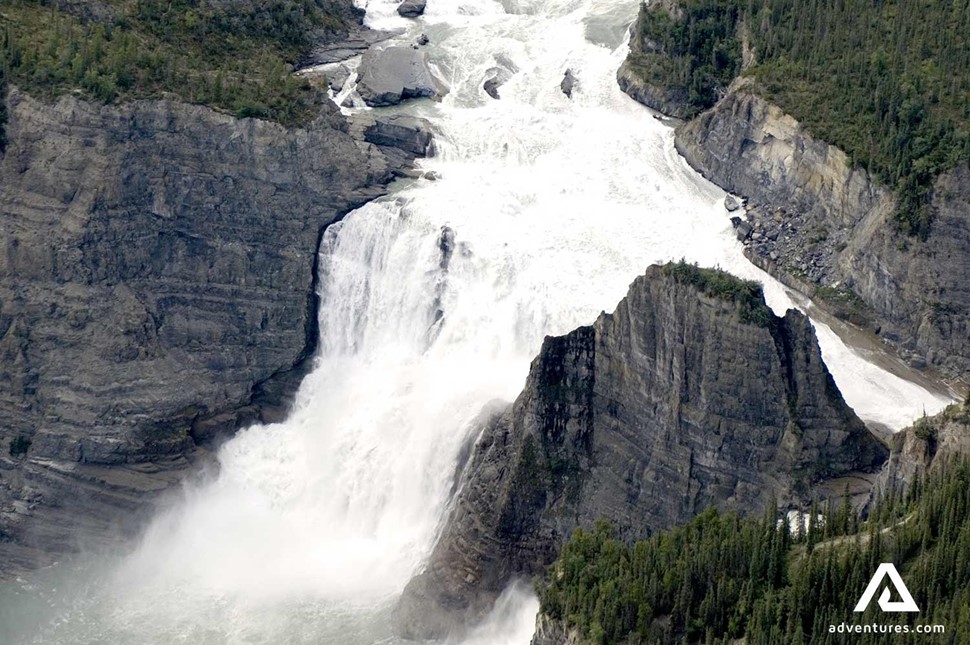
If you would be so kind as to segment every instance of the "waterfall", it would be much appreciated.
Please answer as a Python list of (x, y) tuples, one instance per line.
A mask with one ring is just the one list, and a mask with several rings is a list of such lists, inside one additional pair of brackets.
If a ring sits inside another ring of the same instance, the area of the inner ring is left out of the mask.
[[(439, 102), (419, 101), (397, 109), (432, 121), (438, 133), (439, 156), (421, 162), (442, 178), (405, 182), (388, 198), (369, 203), (327, 230), (320, 251), (320, 352), (285, 423), (246, 428), (219, 451), (220, 475), (186, 490), (183, 499), (156, 518), (133, 553), (111, 563), (104, 573), (48, 596), (55, 612), (35, 643), (391, 643), (388, 614), (398, 594), (429, 552), (448, 508), (459, 452), (475, 432), (474, 419), (491, 399), (514, 399), (545, 334), (562, 334), (614, 308), (632, 279), (653, 262), (683, 258), (763, 281), (770, 306), (779, 314), (794, 304), (782, 286), (745, 261), (722, 204), (724, 193), (693, 172), (674, 151), (672, 130), (618, 90), (614, 73), (624, 56), (626, 27), (635, 15), (638, 0), (431, 0), (420, 23), (397, 17), (392, 0), (371, 0), (367, 22), (378, 28), (406, 28), (403, 43), (426, 32), (428, 57), (451, 91)], [(881, 369), (817, 322), (824, 355), (847, 399), (861, 416), (898, 428), (947, 401)], [(521, 589), (509, 591), (489, 622), (470, 636), (472, 643), (527, 642), (536, 601)], [(513, 62), (515, 70), (494, 101), (480, 89), (498, 59)], [(571, 100), (558, 87), (567, 67), (578, 80)]]

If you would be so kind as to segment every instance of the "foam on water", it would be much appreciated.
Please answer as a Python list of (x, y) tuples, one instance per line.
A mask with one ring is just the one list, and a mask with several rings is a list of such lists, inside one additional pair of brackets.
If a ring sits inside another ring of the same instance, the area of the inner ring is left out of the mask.
[[(451, 494), (456, 460), (472, 421), (490, 399), (514, 399), (544, 335), (564, 333), (614, 308), (633, 278), (653, 262), (684, 258), (765, 282), (768, 302), (779, 314), (793, 304), (782, 287), (745, 261), (722, 205), (724, 193), (694, 173), (673, 150), (672, 130), (617, 90), (614, 73), (626, 53), (622, 41), (637, 1), (432, 0), (419, 24), (397, 17), (396, 2), (378, 0), (367, 6), (371, 26), (429, 34), (428, 56), (451, 90), (441, 102), (422, 101), (402, 109), (431, 119), (437, 129), (439, 155), (421, 164), (440, 173), (440, 181), (414, 181), (386, 199), (366, 205), (327, 231), (321, 250), (321, 354), (299, 391), (295, 408), (286, 423), (245, 429), (220, 451), (221, 473), (215, 480), (185, 492), (185, 499), (155, 520), (135, 552), (98, 575), (77, 571), (60, 593), (35, 585), (20, 595), (49, 607), (29, 643), (390, 643), (389, 612), (397, 595), (431, 548)], [(824, 325), (817, 325), (824, 356), (848, 401), (863, 416), (899, 429), (920, 413), (937, 411), (947, 400), (885, 372), (845, 345)], [(529, 591), (514, 587), (505, 595), (488, 621), (471, 635), (469, 643), (528, 643), (537, 604)], [(518, 67), (495, 101), (480, 89), (499, 53)], [(571, 101), (558, 88), (567, 67), (578, 79)], [(445, 263), (441, 240), (443, 226), (454, 231), (455, 248)]]

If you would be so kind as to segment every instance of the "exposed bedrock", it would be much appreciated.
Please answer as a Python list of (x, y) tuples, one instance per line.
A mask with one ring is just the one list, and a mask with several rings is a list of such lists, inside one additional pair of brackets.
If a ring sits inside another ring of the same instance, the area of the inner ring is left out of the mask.
[(186, 474), (204, 453), (198, 448), (250, 422), (281, 419), (314, 351), (318, 337), (315, 286), (317, 244), (324, 228), (346, 212), (385, 192), (385, 185), (416, 152), (415, 145), (386, 156), (380, 147), (353, 138), (343, 117), (328, 103), (310, 126), (295, 129), (256, 119), (239, 120), (206, 108), (167, 101), (140, 101), (103, 107), (66, 96), (50, 106), (13, 89), (9, 96), (8, 144), (0, 168), (0, 575), (43, 564), (78, 547), (102, 541), (117, 529), (131, 530), (151, 509), (151, 501)]
[(874, 181), (865, 171), (852, 167), (844, 152), (811, 136), (797, 121), (776, 106), (751, 93), (740, 83), (712, 109), (677, 128), (676, 147), (690, 164), (713, 182), (748, 199), (750, 229), (742, 233), (750, 259), (777, 274), (809, 284), (836, 314), (874, 330), (916, 367), (931, 366), (949, 378), (966, 380), (970, 375), (970, 272), (970, 170), (965, 163), (937, 177), (931, 196), (932, 226), (926, 241), (898, 231), (894, 219), (895, 202), (892, 192)]
[(493, 414), (480, 435), (464, 473), (456, 503), (425, 570), (410, 581), (394, 614), (399, 633), (413, 638), (441, 637), (479, 619), (510, 580), (542, 572), (574, 529), (604, 518), (615, 524), (622, 538), (633, 539), (682, 522), (711, 505), (748, 512), (761, 511), (771, 502), (802, 504), (817, 482), (852, 472), (877, 470), (888, 453), (845, 404), (820, 355), (809, 319), (792, 310), (780, 319), (769, 313), (758, 293), (743, 306), (675, 277), (669, 268), (653, 267), (635, 280), (615, 311), (562, 337), (547, 337), (518, 399), (504, 411)]

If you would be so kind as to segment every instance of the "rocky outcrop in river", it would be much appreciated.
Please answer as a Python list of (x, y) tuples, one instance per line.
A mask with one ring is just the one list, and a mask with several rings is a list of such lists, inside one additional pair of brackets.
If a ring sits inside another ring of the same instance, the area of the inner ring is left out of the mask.
[(7, 147), (0, 161), (0, 569), (0, 575), (47, 563), (67, 551), (96, 547), (114, 533), (134, 528), (156, 499), (203, 459), (203, 446), (252, 421), (280, 419), (315, 350), (318, 335), (315, 272), (318, 242), (324, 228), (348, 211), (377, 196), (427, 142), (414, 123), (370, 121), (366, 137), (395, 151), (355, 139), (336, 107), (328, 103), (309, 127), (289, 128), (259, 119), (237, 119), (202, 107), (167, 101), (140, 101), (104, 107), (66, 96), (50, 106), (13, 89), (8, 98)]
[(537, 574), (555, 558), (558, 548), (574, 529), (604, 518), (618, 527), (620, 536), (629, 540), (683, 522), (711, 505), (747, 511), (760, 511), (773, 500), (796, 503), (810, 495), (813, 483), (853, 471), (878, 469), (887, 453), (844, 402), (821, 358), (809, 319), (792, 310), (779, 319), (768, 310), (757, 287), (718, 272), (682, 265), (652, 268), (635, 280), (615, 311), (562, 337), (547, 337), (518, 400), (486, 421), (465, 470), (455, 507), (424, 571), (409, 582), (394, 616), (401, 634), (412, 637), (440, 637), (478, 619), (512, 578)]

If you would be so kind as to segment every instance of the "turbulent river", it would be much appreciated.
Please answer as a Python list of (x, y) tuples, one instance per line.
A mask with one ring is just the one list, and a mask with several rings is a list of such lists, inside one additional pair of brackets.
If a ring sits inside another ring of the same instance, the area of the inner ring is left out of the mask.
[[(23, 623), (9, 637), (30, 643), (290, 643), (393, 644), (388, 618), (396, 597), (430, 549), (448, 506), (456, 460), (472, 420), (490, 399), (514, 399), (545, 334), (562, 334), (615, 307), (633, 278), (653, 262), (683, 258), (763, 281), (769, 303), (779, 314), (793, 304), (782, 287), (745, 261), (722, 204), (724, 193), (691, 170), (674, 151), (672, 130), (618, 90), (614, 75), (625, 54), (626, 28), (636, 14), (637, 0), (431, 0), (421, 21), (406, 21), (395, 14), (395, 1), (375, 0), (367, 7), (370, 26), (410, 30), (396, 39), (407, 42), (426, 32), (428, 59), (451, 90), (440, 102), (420, 101), (400, 109), (430, 119), (438, 134), (438, 155), (421, 163), (441, 179), (404, 182), (392, 196), (366, 205), (327, 230), (320, 252), (321, 348), (314, 370), (303, 382), (291, 417), (283, 424), (248, 428), (222, 448), (220, 476), (191, 490), (153, 523), (134, 551), (108, 561), (42, 572), (2, 598)], [(882, 370), (816, 322), (825, 358), (847, 400), (862, 417), (896, 428), (945, 404), (947, 399)], [(512, 588), (467, 643), (529, 643), (538, 603), (527, 589)], [(518, 68), (493, 101), (480, 89), (499, 54)], [(455, 248), (446, 271), (441, 268), (442, 227), (453, 229)], [(578, 78), (571, 100), (558, 89), (567, 67)]]

